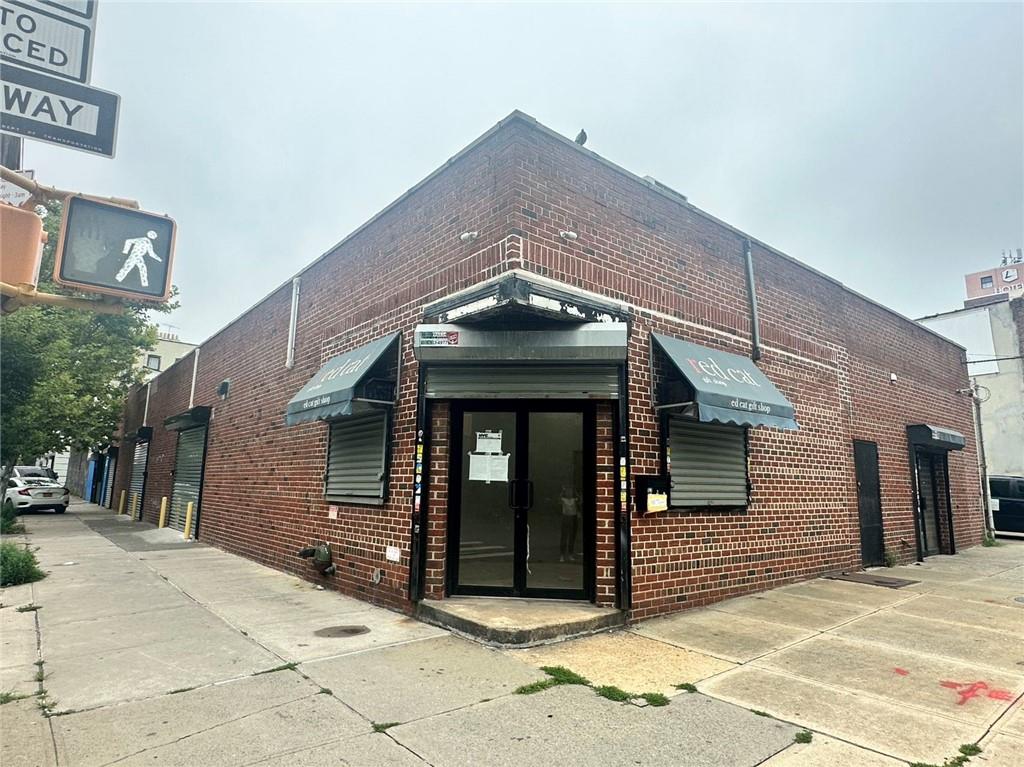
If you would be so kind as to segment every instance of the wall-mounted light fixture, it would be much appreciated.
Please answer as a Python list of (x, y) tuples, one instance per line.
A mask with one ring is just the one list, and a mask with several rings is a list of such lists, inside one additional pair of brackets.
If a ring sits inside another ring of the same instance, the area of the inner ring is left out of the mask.
[(479, 234), (478, 231), (467, 231), (459, 235), (459, 239), (463, 242), (470, 242), (478, 238)]
[(559, 235), (564, 239), (569, 241), (573, 241), (577, 240), (579, 235), (575, 232), (570, 230), (560, 231)]

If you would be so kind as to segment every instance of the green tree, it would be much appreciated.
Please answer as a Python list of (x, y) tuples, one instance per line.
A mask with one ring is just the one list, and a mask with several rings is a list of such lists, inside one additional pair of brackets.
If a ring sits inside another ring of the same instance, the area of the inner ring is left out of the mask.
[[(13, 465), (68, 448), (86, 449), (107, 443), (114, 434), (128, 389), (143, 377), (134, 366), (139, 351), (154, 348), (156, 331), (147, 318), (150, 311), (169, 311), (177, 306), (173, 301), (165, 306), (130, 302), (122, 315), (102, 315), (83, 310), (34, 305), (21, 307), (0, 319), (0, 454), (4, 485)], [(61, 203), (50, 201), (44, 224), (49, 240), (44, 248), (38, 287), (40, 291), (68, 295), (87, 295), (59, 287), (52, 282), (55, 249), (61, 218)]]

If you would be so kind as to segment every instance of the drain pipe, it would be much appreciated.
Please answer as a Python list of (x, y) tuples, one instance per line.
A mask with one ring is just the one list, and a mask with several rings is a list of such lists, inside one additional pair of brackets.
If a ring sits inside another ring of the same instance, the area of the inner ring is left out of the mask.
[(745, 268), (748, 293), (751, 327), (751, 360), (756, 361), (762, 358), (758, 308), (754, 277), (751, 240), (747, 238), (744, 242)]

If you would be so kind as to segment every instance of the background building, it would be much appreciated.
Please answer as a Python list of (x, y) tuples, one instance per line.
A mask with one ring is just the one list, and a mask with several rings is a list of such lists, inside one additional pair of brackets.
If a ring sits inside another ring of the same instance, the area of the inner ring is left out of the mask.
[[(967, 351), (967, 371), (979, 392), (982, 431), (988, 475), (1024, 476), (1024, 341), (1024, 296), (1009, 292), (1003, 292), (967, 300), (962, 308), (922, 318), (919, 322), (965, 347)], [(967, 275), (968, 282), (975, 275)]]
[(1015, 254), (1004, 255), (1002, 263), (999, 267), (965, 275), (965, 287), (968, 300), (999, 294), (1007, 294), (1011, 297), (1019, 297), (1024, 296), (1024, 255), (1019, 247)]
[(156, 344), (153, 349), (140, 352), (136, 367), (143, 370), (148, 380), (157, 374), (185, 356), (196, 348), (196, 344), (181, 341), (176, 334), (170, 331), (158, 330)]
[[(74, 450), (49, 456), (39, 462), (43, 465), (51, 466), (74, 494), (90, 502), (113, 508), (116, 501), (112, 492), (117, 464), (118, 444), (113, 444), (88, 450)], [(158, 329), (156, 343), (153, 349), (140, 351), (134, 367), (143, 372), (145, 380), (149, 380), (196, 348), (196, 345), (181, 341), (174, 332)]]

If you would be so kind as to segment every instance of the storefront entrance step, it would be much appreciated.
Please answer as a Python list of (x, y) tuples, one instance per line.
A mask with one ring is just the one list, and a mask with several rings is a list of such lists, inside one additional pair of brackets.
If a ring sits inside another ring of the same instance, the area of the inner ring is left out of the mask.
[(460, 596), (439, 600), (424, 600), (418, 604), (417, 616), (420, 620), (444, 627), (490, 645), (523, 647), (597, 632), (624, 625), (626, 614), (614, 608), (605, 608), (579, 601)]

